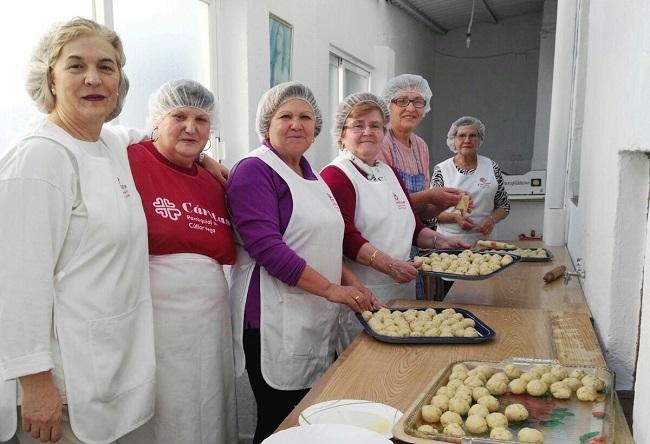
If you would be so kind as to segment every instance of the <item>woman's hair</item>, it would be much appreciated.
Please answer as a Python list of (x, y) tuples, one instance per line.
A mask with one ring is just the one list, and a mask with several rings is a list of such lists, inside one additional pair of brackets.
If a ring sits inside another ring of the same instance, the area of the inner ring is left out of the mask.
[(342, 148), (341, 141), (341, 135), (347, 119), (352, 118), (356, 118), (373, 110), (378, 110), (382, 116), (383, 124), (385, 128), (389, 121), (390, 117), (388, 108), (385, 102), (377, 96), (371, 93), (362, 92), (351, 94), (344, 98), (338, 105), (333, 127), (332, 132), (333, 139), (337, 142), (340, 148)]
[(470, 116), (463, 116), (453, 122), (448, 132), (446, 141), (449, 149), (454, 153), (456, 152), (454, 141), (456, 135), (459, 128), (463, 126), (474, 125), (477, 130), (479, 138), (479, 148), (483, 142), (485, 137), (485, 133), (486, 129), (484, 124), (477, 118)]
[(308, 86), (296, 81), (292, 81), (279, 84), (273, 87), (264, 93), (259, 101), (256, 116), (256, 130), (261, 139), (267, 139), (269, 136), (269, 130), (272, 117), (281, 105), (287, 101), (293, 99), (299, 99), (308, 103), (311, 107), (315, 117), (315, 132), (314, 137), (318, 136), (322, 127), (322, 115), (320, 109), (312, 92)]
[(426, 79), (421, 76), (413, 74), (401, 74), (389, 80), (383, 88), (381, 95), (387, 106), (390, 106), (390, 103), (397, 95), (412, 91), (420, 94), (427, 101), (424, 110), (425, 115), (431, 110), (431, 104), (432, 92)]
[(26, 90), (40, 111), (50, 114), (55, 106), (55, 96), (51, 93), (52, 71), (64, 46), (70, 42), (80, 37), (96, 36), (104, 39), (116, 50), (116, 61), (119, 67), (119, 75), (118, 98), (116, 106), (106, 119), (108, 121), (114, 119), (121, 111), (129, 86), (129, 82), (123, 70), (124, 65), (126, 61), (121, 40), (115, 32), (107, 27), (85, 18), (76, 17), (66, 22), (56, 24), (40, 40), (33, 52), (28, 65), (26, 80)]
[(198, 82), (190, 79), (171, 80), (164, 84), (149, 97), (149, 113), (147, 125), (150, 130), (156, 129), (161, 121), (170, 113), (175, 109), (183, 107), (189, 107), (199, 109), (205, 111), (209, 117), (212, 131), (217, 127), (217, 110), (214, 95), (206, 88)]

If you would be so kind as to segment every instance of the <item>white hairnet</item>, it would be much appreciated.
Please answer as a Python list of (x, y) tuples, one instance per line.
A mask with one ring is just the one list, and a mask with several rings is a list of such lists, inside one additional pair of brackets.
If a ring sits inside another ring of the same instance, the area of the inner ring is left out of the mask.
[(384, 87), (381, 96), (388, 106), (390, 103), (398, 94), (409, 91), (414, 91), (422, 95), (427, 102), (424, 111), (425, 114), (429, 112), (431, 108), (430, 104), (432, 96), (432, 92), (426, 79), (421, 76), (413, 74), (401, 74), (389, 80)]
[(332, 131), (333, 137), (335, 141), (340, 142), (341, 134), (346, 121), (355, 106), (366, 103), (372, 104), (377, 106), (382, 114), (384, 127), (388, 124), (390, 116), (389, 111), (385, 102), (377, 96), (371, 93), (365, 92), (354, 93), (347, 96), (338, 104), (334, 125)]
[(261, 139), (268, 139), (270, 122), (277, 109), (285, 102), (292, 99), (299, 99), (308, 103), (311, 107), (315, 116), (315, 136), (318, 136), (322, 127), (322, 117), (320, 109), (312, 92), (307, 86), (299, 82), (293, 81), (279, 84), (268, 90), (261, 98), (258, 104), (256, 119), (256, 130)]
[(203, 110), (209, 115), (212, 128), (216, 127), (217, 117), (217, 113), (214, 95), (206, 88), (197, 81), (185, 79), (180, 80), (173, 80), (165, 83), (155, 92), (150, 96), (149, 103), (149, 111), (148, 124), (150, 129), (155, 129), (163, 118), (172, 111), (177, 108), (184, 107), (191, 107)]
[(485, 125), (478, 119), (474, 117), (470, 116), (463, 116), (453, 122), (448, 132), (447, 137), (447, 145), (452, 152), (456, 152), (454, 141), (456, 135), (459, 128), (463, 126), (474, 125), (478, 131), (479, 139), (479, 148), (482, 144), (485, 136)]

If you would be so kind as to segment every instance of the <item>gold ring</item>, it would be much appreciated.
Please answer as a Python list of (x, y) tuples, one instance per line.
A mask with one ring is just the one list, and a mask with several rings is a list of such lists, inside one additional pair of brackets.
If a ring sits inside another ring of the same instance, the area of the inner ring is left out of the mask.
[(356, 301), (358, 301), (360, 297), (359, 295), (355, 296), (353, 299)]

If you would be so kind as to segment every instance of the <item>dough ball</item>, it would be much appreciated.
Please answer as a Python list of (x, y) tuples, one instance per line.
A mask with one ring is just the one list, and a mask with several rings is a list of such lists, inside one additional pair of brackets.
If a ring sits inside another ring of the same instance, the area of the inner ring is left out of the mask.
[(469, 415), (465, 422), (465, 426), (468, 432), (476, 434), (481, 434), (487, 432), (488, 429), (488, 425), (485, 418), (480, 415)]
[(488, 379), (488, 383), (490, 380), (499, 381), (503, 381), (507, 383), (508, 383), (510, 379), (506, 374), (505, 372), (496, 372)]
[(440, 409), (436, 406), (432, 405), (424, 405), (421, 410), (421, 414), (422, 418), (425, 422), (432, 423), (438, 422), (442, 413)]
[(557, 381), (558, 381), (558, 379), (553, 373), (549, 372), (544, 374), (540, 377), (540, 380), (548, 385), (549, 385)]
[(460, 371), (464, 371), (466, 374), (469, 370), (466, 365), (462, 363), (457, 363), (459, 364), (455, 364), (452, 368), (452, 372)]
[(569, 376), (568, 371), (567, 369), (561, 366), (555, 366), (551, 369), (551, 373), (555, 376), (556, 376), (557, 380), (562, 380), (568, 377)]
[(507, 417), (503, 414), (498, 412), (494, 412), (489, 414), (486, 418), (487, 425), (491, 428), (490, 429), (497, 427), (505, 427), (508, 425), (508, 421)]
[(448, 397), (448, 398), (452, 398), (455, 394), (455, 390), (447, 386), (442, 386), (436, 391), (436, 395), (444, 395)]
[(432, 397), (430, 404), (437, 407), (443, 412), (447, 411), (449, 407), (449, 402), (450, 398), (448, 396), (444, 395), (436, 395)]
[[(473, 403), (473, 399), (471, 393), (466, 391), (457, 391), (453, 398), (465, 401), (470, 405)], [(451, 403), (451, 398), (450, 401)]]
[(568, 377), (562, 380), (571, 390), (575, 392), (576, 390), (582, 386), (582, 381), (574, 377)]
[(479, 415), (485, 417), (490, 413), (488, 409), (484, 406), (480, 404), (475, 404), (470, 407), (470, 408), (468, 412), (468, 415)]
[(459, 389), (457, 388), (463, 385), (463, 381), (457, 380), (452, 380), (447, 383), (447, 387), (448, 387), (454, 390), (455, 390)]
[(498, 410), (499, 408), (499, 402), (494, 396), (491, 395), (480, 397), (477, 403), (482, 405), (486, 407), (490, 412), (494, 412)]
[(596, 392), (601, 391), (604, 389), (604, 384), (603, 380), (595, 376), (591, 375), (587, 375), (583, 377), (581, 381), (584, 386), (592, 386)]
[(426, 424), (419, 426), (417, 429), (419, 432), (427, 434), (434, 434), (438, 433), (438, 430), (432, 426), (427, 424)]
[(470, 402), (464, 398), (454, 397), (449, 400), (449, 411), (457, 413), (462, 416), (466, 415), (469, 410), (470, 406)]
[(545, 373), (546, 373), (550, 372), (551, 368), (547, 366), (543, 366), (539, 365), (541, 366), (535, 366), (530, 369), (530, 372), (537, 373), (540, 377)]
[(475, 369), (471, 369), (468, 373), (468, 376), (476, 376), (478, 377), (485, 382), (488, 378), (484, 376), (485, 375), (481, 372), (480, 372), (478, 368), (473, 368)]
[(562, 381), (559, 381), (552, 383), (549, 387), (550, 392), (553, 393), (558, 390), (564, 387), (568, 388), (568, 385)]
[(482, 397), (485, 396), (492, 394), (486, 387), (477, 387), (472, 390), (472, 398), (476, 401)]
[(541, 432), (535, 429), (531, 428), (522, 428), (518, 433), (518, 440), (525, 443), (543, 444), (543, 436)]
[(449, 377), (449, 380), (457, 379), (463, 381), (468, 378), (467, 372), (461, 371), (453, 371)]
[(553, 397), (557, 399), (570, 399), (572, 391), (571, 390), (568, 386), (564, 385), (563, 384), (560, 388), (555, 391), (551, 392)]
[(488, 379), (494, 374), (494, 370), (489, 366), (485, 365), (478, 365), (480, 366), (476, 367), (477, 371), (482, 374), (483, 374), (485, 379), (487, 380)]
[(369, 311), (367, 310), (362, 313), (362, 315), (363, 319), (367, 321), (372, 318), (373, 314)]
[(443, 434), (444, 432), (444, 434), (456, 437), (462, 437), (466, 436), (464, 431), (460, 425), (455, 423), (451, 423), (444, 427)]
[(509, 404), (505, 409), (504, 413), (509, 422), (518, 422), (526, 420), (528, 417), (528, 412), (524, 405), (520, 404)]
[(455, 396), (460, 396), (465, 397), (469, 396), (470, 400), (471, 399), (473, 390), (473, 388), (465, 385), (460, 385), (462, 386), (457, 387), (456, 391)]
[(597, 393), (592, 386), (583, 386), (578, 388), (576, 392), (577, 398), (581, 401), (591, 402), (595, 401), (597, 397)]
[(449, 411), (445, 411), (441, 416), (440, 419), (440, 423), (445, 427), (450, 424), (456, 423), (454, 424), (462, 425), (463, 421), (461, 417), (458, 413)]
[(578, 369), (574, 369), (569, 375), (569, 377), (572, 377), (580, 380), (587, 374), (583, 371), (585, 370)]
[(540, 375), (538, 373), (534, 372), (525, 372), (520, 375), (520, 379), (521, 379), (528, 383), (529, 382), (535, 379), (539, 379), (540, 377)]
[(480, 337), (480, 333), (474, 328), (472, 327), (468, 327), (464, 329), (464, 337)]
[(465, 318), (461, 321), (461, 325), (466, 328), (469, 327), (475, 327), (476, 324), (474, 320), (470, 318)]
[(487, 382), (486, 387), (492, 395), (500, 395), (506, 393), (508, 389), (508, 385), (505, 381), (491, 379)]
[(522, 394), (526, 392), (526, 390), (527, 382), (524, 380), (520, 378), (516, 378), (511, 381), (510, 380), (509, 387), (512, 393), (517, 394)]
[(490, 433), (490, 437), (491, 439), (507, 441), (511, 441), (513, 440), (513, 436), (511, 432), (507, 429), (503, 427), (497, 427), (492, 429)]
[(476, 376), (470, 376), (464, 380), (464, 384), (469, 386), (472, 387), (480, 387), (485, 385), (485, 382), (480, 377)]
[(518, 378), (519, 378), (522, 372), (521, 371), (518, 367), (513, 364), (509, 364), (505, 366), (504, 371), (504, 372), (508, 377), (511, 380)]
[(548, 389), (547, 384), (538, 379), (534, 379), (529, 382), (526, 387), (527, 393), (533, 396), (541, 396), (545, 394)]

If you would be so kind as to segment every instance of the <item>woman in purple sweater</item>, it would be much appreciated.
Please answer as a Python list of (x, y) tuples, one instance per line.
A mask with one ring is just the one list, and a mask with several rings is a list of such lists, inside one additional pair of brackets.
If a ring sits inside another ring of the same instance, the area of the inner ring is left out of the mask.
[(263, 95), (258, 106), (256, 126), (263, 144), (250, 153), (233, 168), (228, 182), (227, 197), (234, 227), (240, 238), (236, 263), (231, 270), (231, 301), (233, 305), (236, 372), (241, 375), (245, 365), (257, 404), (258, 422), (253, 443), (258, 443), (271, 434), (334, 360), (340, 303), (357, 312), (373, 308), (377, 301), (353, 274), (342, 265), (342, 247), (344, 224), (339, 208), (329, 189), (303, 156), (319, 133), (322, 125), (321, 113), (309, 88), (297, 82), (287, 82), (272, 88)]

